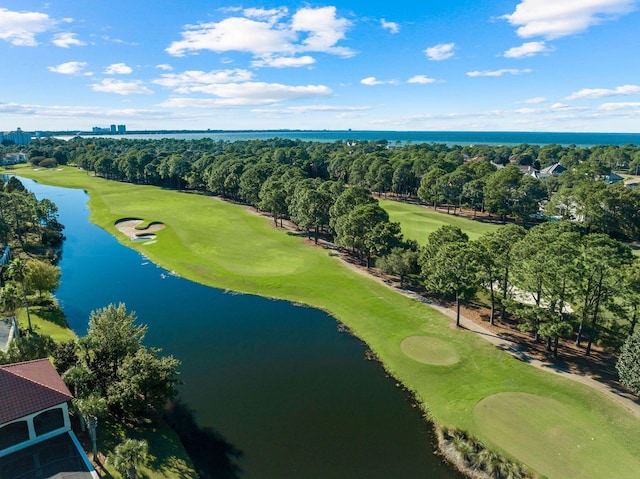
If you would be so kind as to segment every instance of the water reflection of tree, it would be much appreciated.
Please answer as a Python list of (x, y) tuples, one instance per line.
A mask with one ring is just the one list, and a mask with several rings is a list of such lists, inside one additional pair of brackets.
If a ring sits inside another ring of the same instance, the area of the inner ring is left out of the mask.
[(241, 458), (243, 452), (227, 441), (220, 433), (209, 427), (201, 427), (196, 423), (194, 412), (184, 403), (179, 400), (172, 404), (166, 414), (167, 421), (178, 435), (193, 463), (200, 478), (205, 479), (240, 479), (242, 471), (236, 461)]

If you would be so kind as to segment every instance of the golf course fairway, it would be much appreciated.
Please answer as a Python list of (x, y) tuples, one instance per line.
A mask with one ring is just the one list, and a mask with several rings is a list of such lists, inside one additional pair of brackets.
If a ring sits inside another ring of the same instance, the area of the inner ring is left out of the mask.
[[(366, 342), (392, 375), (409, 389), (424, 406), (433, 422), (465, 430), (493, 448), (549, 477), (558, 479), (635, 478), (640, 470), (640, 420), (618, 404), (584, 385), (536, 369), (499, 350), (473, 333), (456, 330), (450, 326), (450, 320), (424, 304), (414, 301), (347, 267), (330, 250), (310, 246), (300, 237), (275, 228), (269, 219), (255, 214), (246, 208), (208, 196), (105, 180), (71, 167), (47, 170), (22, 167), (10, 172), (51, 185), (84, 189), (90, 196), (91, 220), (115, 236), (124, 244), (143, 253), (154, 262), (184, 277), (209, 286), (298, 302), (325, 310), (350, 328), (353, 333)], [(161, 223), (166, 227), (156, 232), (154, 241), (138, 242), (119, 232), (114, 225), (123, 218), (138, 218), (146, 224)], [(431, 346), (447, 356), (440, 362), (434, 355), (437, 351), (419, 351)]]

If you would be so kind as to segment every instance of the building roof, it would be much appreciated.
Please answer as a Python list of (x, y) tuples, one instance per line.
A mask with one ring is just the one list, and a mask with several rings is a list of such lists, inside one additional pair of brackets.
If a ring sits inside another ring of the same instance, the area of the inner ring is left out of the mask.
[(625, 179), (621, 176), (613, 172), (612, 172), (605, 178), (605, 182), (609, 184), (616, 183), (624, 180)]
[(555, 163), (541, 170), (540, 171), (541, 175), (544, 176), (558, 175), (567, 170), (564, 166), (559, 163)]
[(51, 363), (48, 358), (12, 364), (0, 366), (0, 424), (8, 422), (66, 402), (72, 399), (72, 395)]

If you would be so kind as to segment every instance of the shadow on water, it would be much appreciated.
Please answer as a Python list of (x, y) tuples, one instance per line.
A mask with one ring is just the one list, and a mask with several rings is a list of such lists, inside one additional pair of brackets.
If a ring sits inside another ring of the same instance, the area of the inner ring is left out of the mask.
[(205, 479), (240, 479), (242, 471), (236, 462), (242, 457), (242, 452), (211, 427), (202, 427), (197, 424), (193, 410), (179, 400), (171, 405), (166, 413), (166, 421), (178, 435), (193, 463), (200, 478)]

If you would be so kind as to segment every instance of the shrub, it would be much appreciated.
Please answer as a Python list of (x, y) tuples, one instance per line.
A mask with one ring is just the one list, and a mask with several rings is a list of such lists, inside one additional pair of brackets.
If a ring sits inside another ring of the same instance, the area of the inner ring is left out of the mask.
[(45, 168), (49, 168), (56, 167), (57, 163), (55, 159), (51, 158), (46, 158), (39, 162), (38, 166)]

